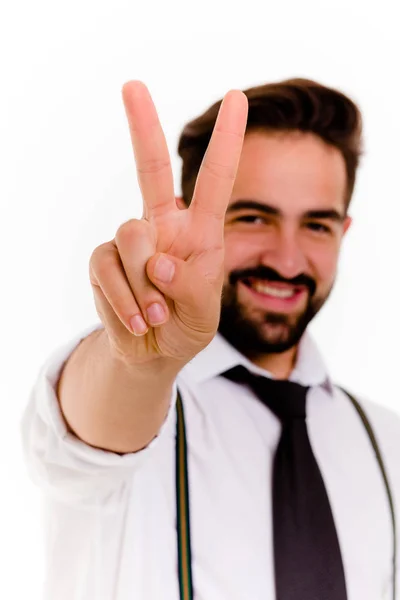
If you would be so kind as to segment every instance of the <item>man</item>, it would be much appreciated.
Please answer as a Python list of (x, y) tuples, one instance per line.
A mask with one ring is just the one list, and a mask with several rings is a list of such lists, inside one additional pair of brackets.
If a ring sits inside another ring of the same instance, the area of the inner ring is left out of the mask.
[(147, 87), (138, 81), (125, 84), (123, 93), (144, 204), (143, 218), (122, 224), (113, 240), (95, 248), (90, 261), (90, 278), (100, 321), (51, 356), (39, 375), (23, 420), (23, 445), (33, 478), (46, 494), (48, 569), (45, 594), (50, 600), (191, 600), (304, 600), (371, 600), (395, 598), (393, 574), (393, 526), (400, 493), (400, 422), (396, 414), (366, 400), (361, 403), (375, 436), (380, 465), (367, 427), (351, 399), (334, 385), (306, 328), (328, 297), (334, 283), (341, 242), (350, 225), (348, 211), (361, 150), (361, 116), (355, 104), (343, 94), (308, 80), (297, 79), (228, 93), (223, 100), (186, 126), (179, 143), (182, 168), (182, 198), (175, 199), (168, 149)]

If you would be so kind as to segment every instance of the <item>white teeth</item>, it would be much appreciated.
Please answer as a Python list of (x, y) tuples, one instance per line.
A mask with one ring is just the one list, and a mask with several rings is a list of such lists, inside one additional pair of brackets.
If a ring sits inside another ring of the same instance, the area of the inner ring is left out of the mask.
[(295, 291), (287, 289), (278, 289), (263, 283), (255, 282), (252, 286), (257, 292), (284, 299), (289, 298), (295, 295)]

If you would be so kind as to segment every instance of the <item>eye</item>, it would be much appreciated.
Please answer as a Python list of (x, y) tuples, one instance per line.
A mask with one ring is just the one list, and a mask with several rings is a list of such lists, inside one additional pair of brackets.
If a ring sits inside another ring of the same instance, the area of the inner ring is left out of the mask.
[(236, 221), (240, 222), (251, 223), (260, 223), (264, 224), (268, 222), (266, 218), (258, 215), (243, 215), (236, 218)]
[(307, 228), (314, 232), (323, 234), (327, 234), (331, 233), (331, 229), (327, 226), (321, 223), (315, 222), (310, 222), (306, 224)]

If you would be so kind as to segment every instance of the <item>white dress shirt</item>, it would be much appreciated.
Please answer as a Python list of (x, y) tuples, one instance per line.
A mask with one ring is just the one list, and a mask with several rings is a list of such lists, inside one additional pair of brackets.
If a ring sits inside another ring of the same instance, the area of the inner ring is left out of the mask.
[[(256, 373), (269, 374), (248, 361), (219, 335), (180, 372), (173, 391), (169, 413), (157, 437), (143, 450), (123, 456), (91, 447), (68, 432), (56, 397), (55, 388), (62, 366), (82, 338), (103, 325), (99, 323), (88, 328), (53, 353), (42, 367), (22, 419), (23, 446), (30, 475), (44, 492), (45, 502), (47, 567), (44, 600), (178, 600), (175, 482), (175, 401), (177, 384), (181, 391), (184, 404), (188, 442), (193, 578), (196, 600), (275, 600), (273, 559), (271, 479), (274, 452), (280, 436), (281, 424), (271, 411), (249, 390), (225, 379), (219, 375), (234, 365), (243, 364)], [(343, 560), (349, 600), (389, 600), (391, 596), (392, 533), (389, 506), (381, 474), (368, 436), (359, 416), (347, 396), (333, 386), (319, 353), (307, 333), (301, 341), (297, 364), (289, 379), (313, 387), (307, 398), (307, 421), (310, 441), (324, 479), (337, 529)], [(381, 449), (400, 522), (400, 418), (390, 410), (363, 399), (361, 403), (369, 418)]]

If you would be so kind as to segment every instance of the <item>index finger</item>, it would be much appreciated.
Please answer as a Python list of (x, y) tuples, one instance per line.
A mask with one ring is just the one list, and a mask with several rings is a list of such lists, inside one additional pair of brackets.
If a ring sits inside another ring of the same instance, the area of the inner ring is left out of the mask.
[(173, 177), (170, 158), (165, 138), (154, 103), (146, 86), (140, 81), (129, 81), (122, 87), (122, 93), (131, 136), (137, 170), (138, 179), (142, 194), (144, 206), (144, 216), (148, 217), (151, 213), (168, 211), (176, 208)]
[(221, 105), (210, 141), (199, 171), (190, 208), (200, 212), (223, 218), (225, 214), (231, 195), (236, 175), (242, 149), (247, 122), (248, 110), (248, 101), (244, 93), (238, 90), (230, 90), (225, 96)]

